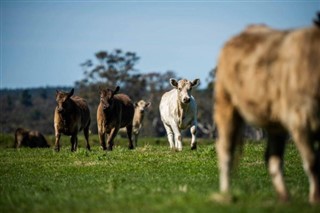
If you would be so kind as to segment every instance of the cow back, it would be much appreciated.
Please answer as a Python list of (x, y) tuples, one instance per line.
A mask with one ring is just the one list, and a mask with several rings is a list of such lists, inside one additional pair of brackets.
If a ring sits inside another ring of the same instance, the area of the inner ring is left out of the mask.
[(78, 96), (72, 96), (71, 98), (75, 104), (74, 111), (75, 113), (76, 111), (78, 115), (76, 116), (80, 116), (80, 130), (81, 130), (90, 124), (90, 111), (87, 102), (82, 98)]
[(130, 124), (132, 124), (132, 122), (134, 114), (134, 106), (131, 100), (127, 95), (123, 94), (116, 94), (114, 97), (115, 104), (119, 111), (121, 111), (122, 117), (121, 115), (120, 127), (124, 127)]
[(307, 107), (306, 111), (314, 111), (315, 108), (319, 108), (320, 94), (320, 29), (315, 27), (300, 29), (292, 31), (279, 31), (264, 27), (253, 26), (227, 42), (222, 51), (220, 57), (216, 77), (220, 80), (216, 81), (215, 94), (219, 95), (223, 94), (229, 96), (228, 98), (239, 110), (243, 117), (250, 122), (262, 126), (271, 123), (285, 120), (291, 110), (295, 107), (302, 105)]

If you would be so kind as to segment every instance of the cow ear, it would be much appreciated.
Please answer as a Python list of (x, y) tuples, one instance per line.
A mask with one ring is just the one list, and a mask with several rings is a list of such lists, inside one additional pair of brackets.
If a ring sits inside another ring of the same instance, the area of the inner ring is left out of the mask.
[(147, 102), (146, 104), (146, 108), (150, 107), (151, 106), (151, 102)]
[(99, 90), (100, 95), (103, 91), (103, 89), (100, 85), (98, 88)]
[(200, 79), (196, 79), (192, 81), (191, 86), (193, 87), (197, 87), (200, 83)]
[(72, 88), (68, 95), (68, 99), (69, 98), (74, 94), (74, 88)]
[(169, 80), (171, 85), (176, 88), (177, 88), (178, 84), (177, 80), (173, 78), (169, 78), (171, 79)]
[(120, 89), (120, 88), (121, 87), (117, 86), (113, 93), (114, 94), (118, 93)]
[(136, 102), (134, 102), (134, 107), (137, 107), (138, 105), (138, 103)]

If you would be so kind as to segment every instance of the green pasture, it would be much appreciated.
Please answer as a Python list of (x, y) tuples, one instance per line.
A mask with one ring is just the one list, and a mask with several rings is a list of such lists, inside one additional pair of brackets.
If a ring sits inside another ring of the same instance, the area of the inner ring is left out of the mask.
[[(113, 152), (106, 152), (99, 149), (97, 136), (91, 136), (92, 151), (88, 152), (84, 148), (84, 140), (82, 135), (79, 139), (79, 150), (74, 153), (70, 153), (70, 144), (67, 137), (63, 137), (62, 150), (58, 153), (54, 152), (52, 147), (48, 149), (37, 149), (23, 148), (16, 150), (12, 148), (13, 136), (2, 134), (0, 140), (0, 212), (110, 212), (300, 212), (320, 212), (320, 206), (310, 206), (308, 202), (308, 183), (307, 178), (303, 171), (300, 158), (296, 149), (292, 143), (288, 143), (286, 151), (285, 173), (287, 184), (292, 196), (291, 203), (278, 203), (263, 161), (265, 143), (259, 142), (249, 142), (245, 145), (243, 155), (237, 169), (233, 174), (233, 193), (235, 197), (235, 201), (231, 203), (217, 203), (211, 199), (212, 195), (218, 191), (218, 177), (217, 160), (213, 140), (199, 140), (198, 151), (189, 150), (188, 141), (184, 142), (184, 148), (182, 152), (176, 152), (170, 151), (165, 138), (144, 138), (139, 141), (140, 146), (134, 150), (127, 150), (127, 139), (117, 138), (116, 145)], [(52, 144), (55, 138), (51, 136), (48, 139)]]

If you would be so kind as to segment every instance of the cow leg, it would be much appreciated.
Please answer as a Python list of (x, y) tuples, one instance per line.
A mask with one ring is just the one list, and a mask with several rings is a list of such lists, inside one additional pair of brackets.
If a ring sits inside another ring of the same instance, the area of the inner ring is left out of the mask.
[(175, 146), (176, 151), (182, 151), (182, 136), (180, 131), (178, 127), (175, 123), (172, 123), (171, 126), (174, 136)]
[(191, 141), (191, 150), (195, 150), (197, 149), (196, 134), (196, 126), (194, 125), (192, 126), (191, 126), (190, 130), (192, 138)]
[(60, 133), (56, 133), (55, 136), (55, 151), (59, 152), (60, 150), (60, 140), (61, 134)]
[(171, 149), (173, 150), (175, 148), (174, 141), (174, 135), (172, 130), (170, 126), (164, 123), (164, 126), (167, 133), (167, 137), (169, 142), (170, 148)]
[(132, 138), (132, 125), (128, 125), (127, 127), (126, 125), (127, 134), (129, 142), (128, 148), (130, 149), (134, 149)]
[(106, 147), (106, 141), (105, 140), (106, 136), (104, 132), (99, 132), (101, 131), (98, 132), (100, 145), (103, 150), (104, 150), (108, 149)]
[(315, 146), (312, 142), (309, 131), (303, 130), (302, 128), (298, 129), (298, 128), (294, 130), (296, 131), (291, 131), (294, 141), (300, 153), (303, 163), (303, 167), (308, 177), (309, 181), (309, 202), (312, 203), (320, 203), (320, 185), (319, 181), (320, 177), (319, 171), (320, 166), (319, 159), (319, 151), (315, 150), (320, 148)]
[(71, 142), (71, 152), (72, 152), (76, 151), (77, 143), (77, 135), (72, 135), (70, 140)]
[(289, 197), (289, 196), (285, 183), (283, 175), (283, 158), (285, 147), (285, 145), (286, 135), (280, 134), (271, 133), (269, 132), (268, 142), (265, 157), (268, 168), (272, 181), (280, 200), (283, 201), (288, 201)]
[[(228, 95), (224, 91), (220, 91), (216, 90), (216, 95), (215, 114), (215, 121), (217, 125), (219, 138), (216, 143), (216, 148), (218, 159), (219, 168), (220, 174), (219, 178), (220, 180), (220, 192), (224, 193), (228, 193), (230, 189), (230, 176), (235, 150), (237, 143), (242, 143), (241, 131), (243, 122), (235, 108), (230, 101)], [(222, 88), (217, 87), (218, 90)]]
[(114, 142), (113, 142), (116, 135), (119, 129), (120, 128), (112, 128), (108, 136), (107, 143), (107, 150), (112, 151)]
[(133, 135), (134, 146), (137, 147), (138, 135), (138, 133), (133, 131), (132, 134), (133, 132), (132, 137)]
[(77, 151), (78, 143), (78, 138), (76, 134), (75, 139), (74, 151)]
[(89, 137), (89, 126), (85, 128), (84, 129), (84, 134), (86, 142), (86, 146), (87, 150), (91, 151), (90, 150)]

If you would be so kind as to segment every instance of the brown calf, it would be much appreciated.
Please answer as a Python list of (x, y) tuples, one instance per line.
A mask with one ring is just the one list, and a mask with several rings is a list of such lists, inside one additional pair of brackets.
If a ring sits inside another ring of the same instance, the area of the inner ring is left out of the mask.
[(50, 147), (45, 138), (39, 131), (31, 130), (32, 131), (25, 129), (21, 128), (17, 128), (15, 132), (15, 142), (14, 147), (17, 148), (21, 147), (22, 146), (33, 148), (39, 147), (40, 148), (45, 148)]
[(257, 126), (264, 127), (268, 133), (268, 142), (266, 152), (266, 160), (272, 181), (280, 200), (286, 201), (290, 197), (283, 178), (283, 158), (285, 146), (285, 140), (284, 133), (290, 132), (302, 158), (304, 170), (308, 176), (310, 184), (309, 199), (311, 203), (320, 202), (320, 187), (319, 183), (320, 175), (320, 53), (320, 28), (315, 26), (295, 30), (279, 31), (263, 26), (250, 26), (245, 31), (228, 41), (221, 52), (216, 75), (214, 113), (214, 118), (218, 128), (219, 138), (216, 144), (220, 171), (220, 192), (228, 192), (230, 187), (230, 172), (236, 145), (241, 144), (241, 125), (246, 121)]
[[(115, 90), (107, 89), (100, 89), (100, 102), (97, 111), (97, 121), (99, 138), (100, 144), (103, 150), (112, 150), (114, 143), (113, 141), (118, 132), (121, 127), (126, 127), (128, 139), (129, 139), (129, 150), (134, 148), (132, 140), (132, 122), (134, 114), (134, 108), (133, 104), (131, 100), (127, 95), (123, 94), (115, 94), (119, 91), (120, 87), (118, 85)], [(107, 142), (107, 147), (105, 140), (106, 134), (108, 135)]]
[(86, 148), (90, 151), (89, 138), (89, 128), (91, 119), (90, 118), (90, 112), (86, 101), (78, 96), (73, 96), (74, 92), (74, 88), (69, 92), (56, 91), (56, 99), (57, 105), (55, 109), (54, 118), (55, 138), (56, 136), (55, 147), (55, 151), (60, 151), (60, 138), (62, 133), (66, 135), (71, 136), (71, 151), (76, 151), (78, 143), (77, 133), (83, 130), (86, 141)]

